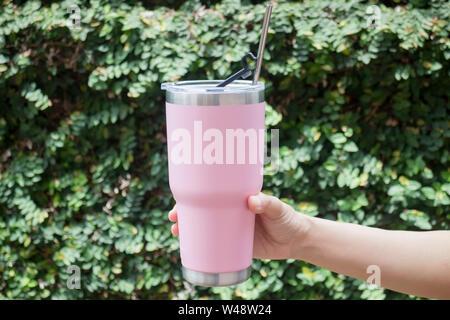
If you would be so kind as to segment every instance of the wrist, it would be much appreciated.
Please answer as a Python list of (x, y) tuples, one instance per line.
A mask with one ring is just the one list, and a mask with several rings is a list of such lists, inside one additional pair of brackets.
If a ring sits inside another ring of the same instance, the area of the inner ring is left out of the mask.
[(297, 212), (298, 224), (297, 231), (294, 236), (294, 238), (291, 244), (291, 251), (290, 258), (295, 259), (301, 260), (305, 260), (306, 255), (312, 245), (312, 241), (311, 241), (314, 230), (315, 222), (316, 218)]

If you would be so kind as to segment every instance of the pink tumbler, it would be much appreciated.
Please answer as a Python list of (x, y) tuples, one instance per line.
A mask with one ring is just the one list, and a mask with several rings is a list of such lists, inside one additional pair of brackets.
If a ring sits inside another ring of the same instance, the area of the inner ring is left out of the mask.
[(224, 286), (236, 284), (247, 280), (250, 274), (252, 260), (255, 216), (247, 207), (247, 197), (259, 193), (262, 187), (265, 137), (265, 121), (264, 85), (259, 82), (254, 86), (250, 81), (235, 81), (225, 87), (216, 87), (221, 81), (211, 80), (209, 81), (186, 81), (162, 84), (162, 89), (166, 91), (166, 110), (169, 180), (170, 187), (177, 204), (180, 248), (183, 277), (193, 284), (205, 286)]

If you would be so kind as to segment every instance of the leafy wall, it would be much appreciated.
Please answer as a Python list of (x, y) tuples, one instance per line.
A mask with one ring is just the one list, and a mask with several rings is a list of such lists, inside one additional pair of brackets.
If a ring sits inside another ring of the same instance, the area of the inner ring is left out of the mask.
[[(264, 7), (260, 1), (144, 1), (27, 1), (17, 5), (8, 0), (0, 7), (0, 298), (236, 298), (325, 299), (414, 298), (386, 290), (370, 290), (365, 283), (298, 261), (254, 261), (252, 279), (236, 287), (210, 289), (192, 287), (181, 279), (177, 238), (171, 236), (167, 213), (174, 203), (168, 187), (164, 105), (164, 96), (159, 83), (181, 79), (220, 79), (239, 69), (241, 56), (250, 50), (256, 53)], [(279, 173), (265, 177), (264, 188), (307, 214), (391, 229), (425, 230), (450, 228), (449, 115), (450, 76), (449, 1), (327, 1), (275, 2), (261, 76), (267, 87), (267, 127), (280, 128), (281, 162)], [(68, 265), (81, 267), (81, 290), (67, 289)], [(376, 23), (368, 23), (367, 7), (376, 4), (382, 12)], [(80, 29), (68, 12), (75, 4), (80, 10)]]

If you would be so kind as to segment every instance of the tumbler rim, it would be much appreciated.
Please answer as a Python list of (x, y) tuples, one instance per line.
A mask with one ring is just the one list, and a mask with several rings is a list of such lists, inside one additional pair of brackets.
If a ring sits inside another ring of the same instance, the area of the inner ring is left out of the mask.
[(204, 106), (227, 106), (253, 104), (264, 102), (264, 83), (260, 82), (252, 86), (252, 82), (247, 80), (237, 80), (224, 87), (218, 87), (216, 86), (224, 80), (188, 80), (190, 81), (168, 82), (161, 84), (161, 89), (166, 91), (166, 102), (179, 105)]

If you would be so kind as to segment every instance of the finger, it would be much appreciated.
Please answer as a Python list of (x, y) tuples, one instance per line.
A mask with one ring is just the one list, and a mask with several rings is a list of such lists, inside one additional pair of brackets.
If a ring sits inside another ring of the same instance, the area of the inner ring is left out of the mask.
[(172, 225), (171, 230), (171, 231), (174, 236), (178, 236), (179, 234), (178, 223), (176, 223)]
[(175, 208), (173, 209), (168, 213), (168, 217), (169, 221), (173, 222), (177, 222), (178, 218), (177, 215), (177, 211)]
[(267, 217), (272, 218), (277, 218), (281, 216), (285, 212), (289, 209), (289, 206), (277, 198), (273, 196), (267, 195), (262, 193), (258, 193), (260, 194), (254, 196), (250, 196), (248, 200), (249, 209), (253, 212), (257, 214), (264, 213)]

